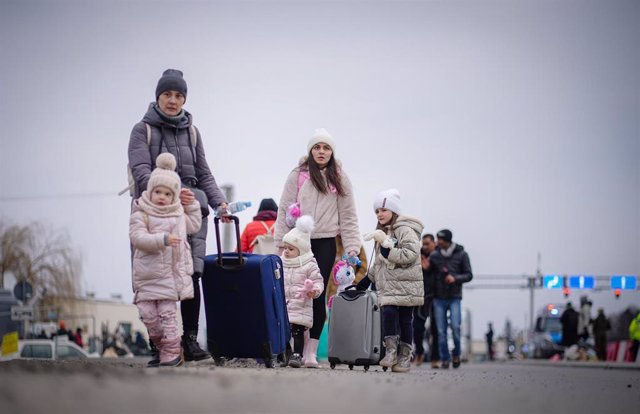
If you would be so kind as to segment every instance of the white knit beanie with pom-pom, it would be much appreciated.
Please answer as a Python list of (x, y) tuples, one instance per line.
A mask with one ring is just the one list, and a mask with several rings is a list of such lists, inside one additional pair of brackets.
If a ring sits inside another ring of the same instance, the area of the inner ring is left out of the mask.
[(305, 215), (298, 218), (296, 222), (296, 227), (289, 231), (283, 238), (283, 242), (287, 243), (294, 246), (300, 250), (300, 254), (302, 255), (311, 251), (310, 237), (315, 227), (314, 219), (310, 215)]
[(162, 186), (170, 189), (173, 193), (173, 198), (172, 202), (175, 202), (179, 194), (181, 186), (181, 181), (179, 176), (175, 171), (176, 165), (176, 158), (170, 153), (166, 152), (159, 155), (156, 160), (156, 167), (152, 172), (149, 179), (147, 189), (148, 193), (150, 194), (156, 186)]

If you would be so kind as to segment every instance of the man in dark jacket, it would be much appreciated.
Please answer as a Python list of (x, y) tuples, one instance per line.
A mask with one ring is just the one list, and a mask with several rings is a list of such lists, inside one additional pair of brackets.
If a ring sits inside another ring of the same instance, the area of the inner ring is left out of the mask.
[[(469, 257), (462, 245), (452, 242), (452, 232), (446, 228), (437, 233), (437, 248), (429, 257), (429, 273), (434, 277), (435, 283), (434, 311), (438, 332), (439, 352), (442, 366), (443, 370), (448, 368), (451, 360), (455, 369), (460, 366), (460, 355), (461, 351), (460, 340), (462, 285), (472, 280), (473, 277)], [(450, 355), (447, 343), (447, 331), (448, 325), (447, 312), (449, 312), (454, 345), (453, 351)]]
[(566, 309), (562, 314), (560, 319), (562, 326), (562, 346), (568, 347), (577, 343), (578, 341), (578, 328), (579, 314), (573, 308), (571, 302), (567, 302)]
[(595, 340), (595, 346), (598, 359), (602, 361), (606, 361), (607, 331), (611, 329), (611, 326), (609, 321), (604, 314), (604, 309), (599, 307), (597, 317), (592, 321), (593, 331), (594, 336)]
[(423, 276), (424, 292), (424, 304), (415, 308), (413, 321), (415, 352), (415, 362), (418, 366), (422, 364), (424, 360), (424, 348), (423, 343), (426, 331), (425, 324), (427, 317), (430, 321), (430, 333), (431, 341), (429, 349), (430, 358), (433, 368), (439, 367), (438, 362), (439, 358), (437, 336), (437, 328), (434, 320), (433, 307), (433, 300), (435, 292), (435, 282), (432, 274), (428, 273), (429, 263), (429, 255), (436, 249), (435, 239), (432, 234), (425, 234), (422, 238), (421, 259), (421, 264)]

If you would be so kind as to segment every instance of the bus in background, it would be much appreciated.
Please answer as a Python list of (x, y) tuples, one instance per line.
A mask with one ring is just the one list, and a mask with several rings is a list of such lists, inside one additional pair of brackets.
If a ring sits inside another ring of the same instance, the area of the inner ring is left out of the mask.
[(538, 314), (536, 320), (535, 327), (526, 346), (526, 355), (533, 358), (549, 358), (556, 354), (562, 355), (565, 348), (561, 345), (562, 341), (562, 326), (560, 318), (564, 309), (564, 305), (552, 304), (547, 304)]

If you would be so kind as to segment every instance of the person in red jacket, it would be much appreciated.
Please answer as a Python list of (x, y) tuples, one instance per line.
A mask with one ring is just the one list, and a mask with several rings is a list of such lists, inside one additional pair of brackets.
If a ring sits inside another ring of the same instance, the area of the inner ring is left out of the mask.
[[(256, 245), (256, 238), (267, 233), (270, 229), (271, 234), (274, 235), (274, 226), (277, 216), (278, 206), (274, 200), (270, 198), (266, 198), (261, 201), (257, 215), (253, 219), (253, 221), (246, 226), (241, 236), (241, 243), (242, 251), (246, 253), (252, 253)], [(277, 254), (275, 251), (273, 254)]]

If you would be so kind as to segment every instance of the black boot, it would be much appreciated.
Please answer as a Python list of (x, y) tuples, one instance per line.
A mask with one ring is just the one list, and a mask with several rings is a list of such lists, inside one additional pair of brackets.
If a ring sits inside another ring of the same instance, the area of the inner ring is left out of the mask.
[(151, 354), (151, 360), (147, 362), (147, 367), (158, 367), (160, 364), (160, 360), (159, 351), (152, 340), (150, 338), (149, 342)]
[(193, 332), (189, 332), (182, 336), (182, 344), (184, 355), (184, 361), (199, 361), (211, 358), (211, 356), (208, 352), (201, 349), (197, 341), (197, 333)]

